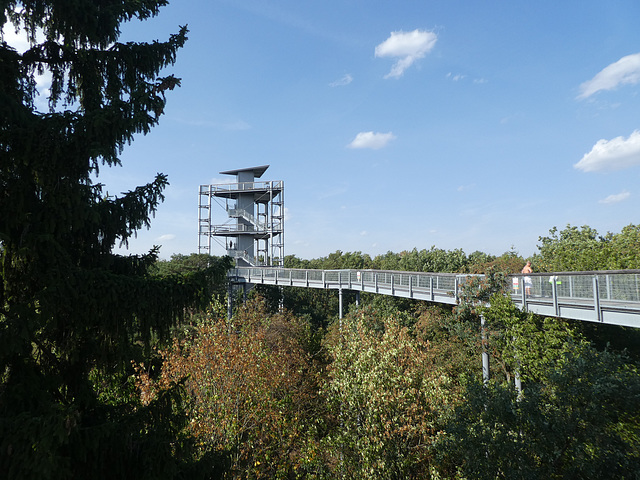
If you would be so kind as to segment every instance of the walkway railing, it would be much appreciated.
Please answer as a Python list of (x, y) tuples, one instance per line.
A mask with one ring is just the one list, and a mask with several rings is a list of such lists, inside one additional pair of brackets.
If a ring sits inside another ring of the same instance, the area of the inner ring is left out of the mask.
[(513, 300), (525, 310), (543, 315), (614, 324), (627, 326), (640, 327), (640, 270), (623, 270), (617, 271), (571, 272), (546, 273), (512, 276), (511, 295)]
[[(640, 269), (619, 271), (571, 272), (519, 275), (511, 275), (511, 298), (521, 309), (542, 315), (627, 326), (640, 328)], [(332, 270), (294, 269), (267, 267), (235, 268), (229, 272), (230, 281), (237, 283), (261, 284), (315, 288), (360, 291), (455, 305), (459, 300), (459, 288), (472, 276), (467, 274), (409, 272), (373, 270)]]

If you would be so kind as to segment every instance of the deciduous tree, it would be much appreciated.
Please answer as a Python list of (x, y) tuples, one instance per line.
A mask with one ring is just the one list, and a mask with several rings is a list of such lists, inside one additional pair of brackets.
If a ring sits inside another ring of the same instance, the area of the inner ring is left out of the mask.
[(231, 320), (213, 317), (206, 319), (181, 342), (176, 341), (170, 349), (165, 350), (161, 376), (155, 382), (147, 370), (141, 369), (138, 384), (145, 403), (157, 398), (177, 384), (184, 381), (188, 399), (188, 433), (201, 447), (202, 452), (213, 452), (226, 457), (230, 466), (227, 478), (291, 478), (302, 474), (307, 463), (304, 456), (305, 444), (313, 416), (320, 414), (316, 399), (316, 373), (306, 347), (310, 333), (307, 324), (287, 313), (269, 314), (263, 299), (256, 297), (248, 301)]
[(502, 382), (493, 382), (487, 386), (478, 381), (470, 381), (465, 396), (466, 402), (460, 404), (438, 443), (442, 464), (457, 465), (464, 478), (489, 479), (579, 478), (636, 478), (640, 463), (638, 435), (638, 413), (640, 405), (640, 382), (637, 370), (628, 364), (618, 355), (580, 346), (566, 350), (561, 361), (547, 364), (543, 381), (529, 386), (521, 397), (512, 386)]
[(453, 401), (449, 388), (452, 379), (444, 372), (433, 367), (433, 355), (427, 342), (413, 336), (392, 317), (385, 317), (382, 333), (366, 324), (379, 324), (364, 310), (353, 312), (343, 323), (342, 328), (333, 331), (333, 342), (328, 344), (332, 360), (324, 392), (334, 417), (334, 428), (324, 440), (333, 477), (342, 475), (346, 478), (425, 478), (430, 470), (431, 444), (437, 433), (439, 416), (447, 404)]

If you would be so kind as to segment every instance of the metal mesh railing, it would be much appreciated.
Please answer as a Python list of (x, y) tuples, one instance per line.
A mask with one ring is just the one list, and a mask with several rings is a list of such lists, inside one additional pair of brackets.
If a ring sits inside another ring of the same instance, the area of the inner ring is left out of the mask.
[[(640, 270), (618, 271), (541, 273), (525, 275), (511, 275), (511, 298), (524, 309), (538, 314), (615, 324), (640, 328)], [(233, 281), (318, 288), (357, 290), (457, 305), (461, 286), (472, 277), (481, 275), (365, 270), (332, 270), (294, 269), (267, 267), (240, 267), (228, 272)]]
[(359, 285), (387, 289), (395, 289), (423, 291), (437, 291), (444, 292), (454, 295), (457, 290), (457, 286), (465, 281), (466, 275), (462, 275), (446, 273), (429, 273), (369, 270), (326, 270), (304, 269), (270, 268), (237, 268), (230, 273), (234, 276), (245, 278), (247, 281), (295, 285), (306, 284), (320, 285), (330, 288), (353, 288)]
[[(270, 283), (293, 284), (314, 284), (337, 288), (348, 288), (359, 285), (375, 286), (388, 289), (395, 288), (407, 290), (436, 290), (456, 294), (459, 286), (463, 284), (470, 275), (460, 274), (387, 271), (375, 270), (328, 270), (273, 268), (240, 268), (235, 270), (233, 275), (255, 281), (262, 278)], [(512, 275), (511, 296), (521, 297), (523, 293), (529, 298), (553, 298), (560, 299), (593, 300), (597, 299), (605, 301), (632, 302), (640, 302), (640, 270), (596, 272), (566, 272), (546, 274)]]
[(593, 300), (597, 299), (605, 301), (634, 302), (640, 302), (640, 271), (634, 270), (630, 271), (594, 272), (578, 272), (520, 275), (512, 277), (512, 295), (520, 295), (524, 292), (527, 297), (553, 298), (555, 290), (555, 296), (560, 299), (584, 299)]

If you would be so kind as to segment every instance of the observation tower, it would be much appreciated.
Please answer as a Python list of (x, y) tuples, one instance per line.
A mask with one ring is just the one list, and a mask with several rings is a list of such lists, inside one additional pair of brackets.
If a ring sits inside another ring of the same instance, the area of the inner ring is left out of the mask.
[[(212, 254), (212, 240), (225, 248), (227, 255), (235, 259), (236, 266), (282, 266), (284, 261), (284, 181), (258, 181), (270, 165), (259, 166), (220, 172), (220, 174), (235, 176), (235, 183), (199, 185), (199, 231), (198, 252)], [(226, 212), (227, 217), (224, 223), (217, 223), (216, 212)]]

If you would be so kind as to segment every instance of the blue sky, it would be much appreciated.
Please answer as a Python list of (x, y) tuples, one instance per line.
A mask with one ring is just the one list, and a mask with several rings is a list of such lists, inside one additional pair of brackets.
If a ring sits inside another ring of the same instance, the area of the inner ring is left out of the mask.
[[(638, 1), (407, 1), (181, 0), (165, 8), (157, 18), (124, 26), (122, 40), (162, 40), (186, 23), (190, 29), (189, 40), (168, 72), (182, 78), (182, 87), (170, 93), (164, 118), (149, 135), (139, 137), (122, 154), (123, 167), (102, 171), (99, 179), (112, 194), (149, 182), (158, 171), (167, 174), (171, 184), (149, 231), (141, 231), (127, 252), (144, 253), (154, 245), (162, 245), (160, 257), (197, 252), (197, 186), (228, 181), (219, 171), (269, 164), (263, 179), (285, 181), (285, 253), (310, 259), (339, 250), (376, 254), (426, 248), (478, 250), (497, 255), (514, 248), (525, 257), (537, 252), (538, 238), (554, 226), (589, 225), (603, 234), (640, 221), (640, 37)], [(220, 224), (225, 221), (225, 210), (219, 209)], [(212, 254), (225, 254), (221, 247)]]

